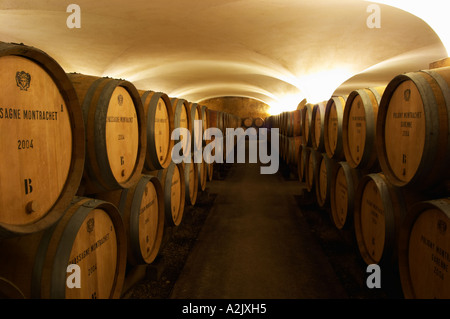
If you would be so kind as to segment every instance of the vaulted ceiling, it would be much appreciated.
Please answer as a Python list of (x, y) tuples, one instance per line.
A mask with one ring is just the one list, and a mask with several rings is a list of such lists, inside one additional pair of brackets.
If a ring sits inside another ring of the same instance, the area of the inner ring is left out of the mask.
[[(417, 16), (396, 7), (378, 3), (379, 15), (375, 17), (368, 7), (373, 3), (361, 0), (122, 0), (0, 0), (0, 41), (22, 43), (36, 47), (50, 54), (66, 71), (125, 79), (134, 83), (138, 89), (158, 91), (193, 102), (215, 97), (228, 96), (250, 97), (274, 106), (273, 113), (294, 108), (304, 98), (313, 103), (328, 99), (334, 94), (347, 94), (354, 89), (385, 84), (397, 74), (427, 68), (431, 62), (447, 57), (447, 52), (441, 38), (429, 24)], [(66, 9), (72, 2), (80, 7), (80, 28), (68, 28), (67, 21), (73, 12)], [(371, 28), (367, 21), (378, 16), (379, 28)]]

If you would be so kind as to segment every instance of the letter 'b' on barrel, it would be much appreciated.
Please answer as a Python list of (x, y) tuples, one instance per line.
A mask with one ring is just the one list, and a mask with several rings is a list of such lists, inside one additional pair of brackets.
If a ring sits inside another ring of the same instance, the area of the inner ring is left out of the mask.
[(0, 166), (0, 237), (8, 237), (38, 232), (51, 226), (59, 219), (77, 191), (82, 177), (85, 151), (84, 124), (78, 98), (72, 84), (64, 71), (55, 60), (39, 49), (15, 44), (0, 43), (0, 152), (2, 159)]

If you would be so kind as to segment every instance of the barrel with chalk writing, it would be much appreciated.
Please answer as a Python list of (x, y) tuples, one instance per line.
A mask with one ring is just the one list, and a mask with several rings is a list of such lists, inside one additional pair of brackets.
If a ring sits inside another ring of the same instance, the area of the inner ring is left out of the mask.
[(159, 253), (163, 236), (164, 226), (164, 195), (161, 183), (157, 177), (153, 175), (142, 175), (141, 179), (131, 188), (104, 193), (96, 195), (96, 198), (104, 200), (117, 206), (124, 222), (125, 229), (127, 236), (128, 250), (127, 248), (128, 255), (127, 262), (132, 265), (149, 264), (153, 262)]
[(127, 255), (126, 236), (122, 219), (118, 210), (113, 204), (99, 200), (81, 197), (75, 197), (62, 218), (53, 227), (41, 232), (19, 237), (9, 238), (0, 242), (0, 253), (3, 259), (9, 261), (0, 263), (0, 272), (4, 278), (14, 283), (22, 292), (26, 298), (39, 299), (116, 299), (120, 297), (124, 281)]
[(402, 288), (405, 298), (412, 299), (450, 299), (450, 277), (449, 273), (450, 257), (450, 232), (449, 228), (450, 218), (450, 198), (447, 197), (419, 202), (412, 206), (408, 212), (402, 225), (399, 238), (399, 270)]
[(378, 114), (376, 132), (376, 140), (378, 156), (381, 168), (387, 178), (393, 185), (415, 189), (425, 189), (450, 177), (450, 87), (450, 66), (431, 70), (426, 70), (398, 75), (388, 84), (381, 99)]
[(165, 220), (165, 225), (169, 227), (176, 227), (180, 225), (182, 221), (185, 208), (185, 197), (186, 191), (185, 186), (186, 184), (184, 168), (182, 163), (175, 164), (173, 161), (168, 168), (157, 171), (157, 176), (161, 182), (164, 194)]
[(72, 84), (64, 71), (54, 59), (41, 50), (23, 45), (0, 43), (0, 85), (2, 89), (0, 96), (0, 152), (2, 159), (0, 166), (0, 238), (27, 234), (43, 230), (51, 226), (60, 218), (79, 188), (84, 166), (85, 152), (84, 124), (78, 98)]
[(84, 117), (86, 136), (86, 161), (81, 190), (78, 195), (84, 196), (117, 189), (130, 187), (137, 182), (143, 169), (146, 153), (146, 122), (144, 118), (144, 111), (142, 102), (138, 92), (134, 85), (126, 80), (98, 77), (74, 73), (67, 74), (74, 85), (80, 101)]
[(162, 169), (168, 167), (172, 159), (171, 154), (174, 143), (171, 136), (173, 130), (174, 120), (172, 106), (169, 98), (166, 93), (150, 91), (144, 91), (140, 90), (139, 92), (143, 105), (145, 114), (147, 141), (147, 147), (144, 170), (150, 171)]

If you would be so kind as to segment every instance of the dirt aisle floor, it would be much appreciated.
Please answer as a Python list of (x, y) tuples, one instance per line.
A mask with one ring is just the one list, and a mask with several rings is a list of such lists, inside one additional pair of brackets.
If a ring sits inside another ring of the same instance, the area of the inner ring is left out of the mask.
[(366, 287), (367, 272), (351, 233), (339, 231), (332, 223), (329, 214), (316, 206), (313, 196), (303, 191), (302, 183), (281, 171), (273, 175), (260, 175), (258, 164), (225, 164), (215, 167), (215, 179), (207, 184), (207, 191), (200, 193), (195, 206), (186, 207), (182, 224), (175, 229), (167, 229), (165, 243), (155, 263), (149, 267), (149, 275), (125, 293), (123, 298), (138, 299), (350, 299), (403, 299), (398, 278), (382, 276), (382, 289), (370, 289)]

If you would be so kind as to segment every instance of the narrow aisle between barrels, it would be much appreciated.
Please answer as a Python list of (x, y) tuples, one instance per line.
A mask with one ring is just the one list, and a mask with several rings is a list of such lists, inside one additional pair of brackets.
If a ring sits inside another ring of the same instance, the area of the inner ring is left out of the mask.
[(242, 298), (257, 299), (332, 298), (347, 298), (347, 294), (338, 279), (321, 247), (312, 234), (295, 198), (302, 194), (301, 184), (296, 180), (287, 181), (279, 173), (271, 175), (261, 175), (259, 164), (233, 164), (225, 180), (216, 180), (209, 185), (211, 193), (217, 194), (214, 204), (198, 238), (175, 285), (171, 295), (172, 299), (238, 299)]

